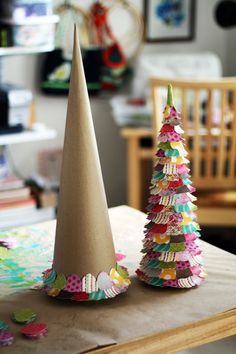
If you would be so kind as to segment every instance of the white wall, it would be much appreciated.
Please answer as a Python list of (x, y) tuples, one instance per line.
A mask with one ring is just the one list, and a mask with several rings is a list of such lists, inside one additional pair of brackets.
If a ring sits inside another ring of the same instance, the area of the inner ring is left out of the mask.
[(227, 30), (227, 60), (226, 65), (227, 63), (226, 74), (229, 76), (236, 76), (236, 50), (235, 52), (236, 44), (236, 27)]
[[(11, 151), (17, 166), (25, 176), (33, 172), (36, 168), (36, 159), (37, 151), (47, 147), (62, 146), (64, 130), (66, 110), (66, 98), (51, 98), (41, 95), (37, 89), (37, 75), (39, 68), (39, 61), (37, 56), (24, 56), (26, 57), (8, 58), (4, 60), (4, 75), (7, 80), (13, 82), (23, 85), (32, 89), (35, 93), (35, 97), (37, 104), (37, 112), (38, 120), (58, 130), (58, 137), (54, 141), (12, 146)], [(119, 136), (119, 130), (114, 123), (112, 118), (108, 100), (103, 98), (92, 98), (91, 103), (102, 167), (109, 205), (112, 206), (126, 202), (126, 148), (125, 143)], [(214, 22), (213, 17), (213, 9), (218, 0), (197, 0), (197, 10), (196, 37), (194, 41), (190, 42), (146, 45), (143, 51), (160, 53), (165, 52), (171, 53), (176, 52), (189, 52), (212, 51), (219, 55), (223, 65), (224, 74), (236, 74), (235, 60), (231, 59), (235, 48), (232, 44), (235, 38), (235, 32), (228, 37), (228, 31), (220, 29)], [(77, 4), (88, 5), (92, 1), (78, 0)], [(133, 0), (134, 3), (141, 8), (142, 4), (142, 0)], [(226, 68), (229, 64), (230, 69)]]

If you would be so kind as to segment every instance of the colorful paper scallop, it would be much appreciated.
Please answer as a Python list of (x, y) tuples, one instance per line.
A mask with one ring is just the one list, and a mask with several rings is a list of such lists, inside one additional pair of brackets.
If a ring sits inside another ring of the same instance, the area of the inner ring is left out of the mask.
[(56, 279), (57, 274), (56, 273), (54, 269), (53, 268), (51, 269), (46, 270), (43, 274), (44, 274), (44, 284), (47, 285), (51, 285)]
[(175, 149), (167, 149), (165, 152), (165, 156), (169, 157), (173, 157), (180, 156), (180, 154), (179, 150)]
[(0, 321), (0, 331), (3, 330), (8, 330), (9, 329), (9, 325), (8, 324), (1, 320)]
[(86, 274), (82, 279), (82, 289), (81, 287), (82, 292), (85, 292), (89, 294), (98, 291), (98, 287), (97, 285), (96, 278), (91, 274)]
[(15, 310), (12, 314), (12, 320), (17, 323), (24, 324), (30, 323), (36, 320), (36, 315), (32, 309), (28, 308), (22, 308)]
[(10, 332), (6, 330), (0, 330), (0, 346), (4, 347), (5, 346), (9, 346), (13, 344), (14, 338), (13, 334)]
[(114, 298), (116, 296), (120, 293), (120, 289), (118, 287), (114, 286), (112, 288), (104, 290), (106, 297), (107, 298)]
[(45, 337), (48, 333), (48, 328), (46, 324), (44, 323), (31, 323), (25, 326), (21, 329), (21, 333), (26, 337), (30, 339), (39, 339)]
[(65, 291), (72, 292), (72, 293), (76, 292), (80, 292), (82, 288), (82, 285), (81, 280), (79, 276), (75, 274), (70, 274), (67, 279), (66, 286), (64, 288)]
[(111, 279), (107, 273), (106, 272), (103, 272), (99, 273), (99, 274), (97, 278), (97, 285), (100, 290), (104, 290), (109, 289), (114, 285)]
[(64, 288), (66, 284), (67, 280), (66, 282), (66, 278), (64, 274), (60, 273), (58, 274), (57, 275), (55, 280), (52, 284), (52, 288), (58, 289), (60, 290)]
[[(127, 269), (123, 266), (117, 264), (116, 269), (112, 268), (109, 274), (102, 272), (98, 274), (97, 278), (91, 274), (87, 274), (81, 278), (77, 274), (72, 274), (67, 277), (60, 273), (56, 276), (56, 280), (49, 287), (48, 282), (44, 283), (44, 288), (46, 292), (49, 296), (56, 297), (60, 299), (70, 300), (75, 301), (88, 301), (92, 300), (96, 301), (113, 297), (125, 291), (128, 287), (130, 283), (129, 276)], [(48, 271), (43, 273), (43, 281), (48, 279)]]

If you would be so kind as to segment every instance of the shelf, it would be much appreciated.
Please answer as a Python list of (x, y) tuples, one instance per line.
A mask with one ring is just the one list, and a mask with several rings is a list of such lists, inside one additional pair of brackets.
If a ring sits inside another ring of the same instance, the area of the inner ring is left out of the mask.
[(54, 49), (54, 45), (44, 45), (46, 46), (27, 47), (5, 47), (7, 48), (0, 47), (0, 56), (23, 55), (26, 54), (34, 54), (38, 53), (49, 52), (53, 50)]
[(46, 130), (36, 131), (25, 131), (20, 133), (10, 134), (0, 135), (0, 146), (6, 145), (10, 145), (22, 143), (38, 141), (43, 140), (47, 140), (54, 139), (57, 135), (55, 130), (47, 128), (44, 129)]
[(51, 24), (58, 23), (59, 21), (59, 16), (57, 15), (48, 15), (46, 16), (34, 16), (21, 19), (17, 20), (11, 19), (1, 19), (0, 22), (3, 24), (13, 25), (17, 26), (36, 25), (47, 24)]
[(5, 229), (19, 227), (23, 226), (36, 224), (48, 221), (55, 219), (55, 209), (51, 207), (46, 208), (37, 209), (29, 210), (18, 210), (17, 213), (17, 217), (5, 217), (5, 219), (4, 220), (0, 220), (0, 227), (1, 229)]

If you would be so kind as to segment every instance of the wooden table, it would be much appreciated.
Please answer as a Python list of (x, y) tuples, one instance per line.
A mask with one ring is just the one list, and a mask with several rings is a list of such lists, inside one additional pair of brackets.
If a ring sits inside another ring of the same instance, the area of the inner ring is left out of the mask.
[[(40, 341), (31, 341), (23, 339), (19, 334), (19, 325), (11, 323), (11, 329), (16, 335), (15, 345), (4, 349), (6, 353), (12, 353), (75, 354), (86, 352), (99, 353), (130, 353), (134, 354), (159, 353), (174, 353), (184, 349), (194, 347), (236, 334), (236, 256), (205, 243), (203, 245), (208, 277), (203, 285), (195, 289), (186, 290), (182, 289), (162, 289), (142, 284), (135, 276), (134, 272), (141, 258), (140, 252), (143, 227), (145, 220), (145, 214), (126, 206), (109, 209), (116, 251), (128, 254), (124, 262), (129, 267), (132, 283), (127, 293), (121, 295), (111, 300), (106, 300), (96, 303), (65, 303), (48, 297), (39, 291), (26, 290), (11, 294), (1, 300), (0, 311), (0, 319), (9, 322), (9, 315), (16, 308), (27, 306), (33, 308), (41, 321), (45, 321), (49, 327), (48, 337)], [(49, 238), (53, 238), (55, 231), (55, 221), (37, 226), (42, 230), (46, 231)]]

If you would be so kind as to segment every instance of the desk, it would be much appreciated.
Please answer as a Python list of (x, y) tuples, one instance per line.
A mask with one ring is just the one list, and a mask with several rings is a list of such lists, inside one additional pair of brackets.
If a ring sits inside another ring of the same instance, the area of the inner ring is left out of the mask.
[[(25, 289), (16, 293), (9, 294), (1, 299), (0, 312), (0, 319), (9, 322), (9, 316), (14, 309), (29, 306), (38, 314), (40, 321), (45, 321), (49, 327), (48, 337), (38, 341), (26, 340), (19, 335), (19, 325), (12, 323), (11, 330), (16, 336), (15, 344), (10, 347), (4, 349), (7, 354), (11, 353), (24, 354), (28, 353), (59, 354), (76, 354), (88, 351), (95, 353), (131, 353), (135, 354), (160, 353), (172, 353), (236, 334), (236, 278), (235, 274), (236, 264), (235, 256), (203, 242), (204, 255), (208, 277), (205, 283), (198, 288), (189, 290), (181, 289), (164, 289), (148, 286), (138, 281), (134, 274), (136, 268), (141, 257), (140, 252), (143, 226), (145, 221), (145, 214), (126, 206), (109, 209), (116, 251), (126, 253), (127, 257), (123, 262), (129, 267), (132, 283), (127, 293), (110, 300), (105, 300), (98, 303), (69, 303), (50, 298), (39, 291)], [(52, 254), (55, 229), (55, 222), (50, 222), (37, 226), (41, 231), (48, 233), (43, 236), (49, 239), (50, 250)], [(40, 260), (40, 251), (35, 261), (35, 267)], [(42, 248), (45, 241), (42, 236)]]

